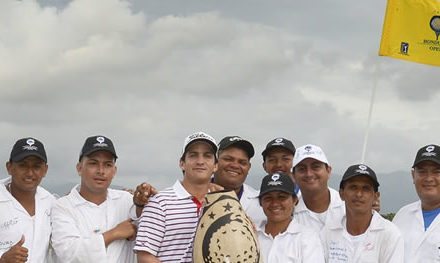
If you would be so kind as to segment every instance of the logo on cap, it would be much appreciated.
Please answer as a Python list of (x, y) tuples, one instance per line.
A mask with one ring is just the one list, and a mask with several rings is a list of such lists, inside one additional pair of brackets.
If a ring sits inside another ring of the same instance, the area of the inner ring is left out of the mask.
[(108, 147), (108, 144), (107, 143), (103, 143), (105, 142), (105, 138), (101, 136), (98, 136), (96, 139), (96, 140), (98, 143), (93, 144), (93, 147)]
[(268, 182), (268, 186), (275, 186), (282, 185), (282, 181), (277, 181), (280, 179), (280, 175), (277, 173), (276, 173), (272, 175), (271, 178), (273, 180)]
[(230, 139), (228, 140), (232, 142), (233, 141), (239, 141), (244, 140), (240, 137), (237, 136), (235, 137), (228, 138)]
[(27, 139), (26, 143), (30, 146), (32, 146), (34, 143), (35, 145), (35, 143), (34, 139), (30, 138), (28, 139)]
[(191, 140), (199, 138), (203, 138), (206, 139), (211, 140), (211, 138), (202, 132), (198, 132), (200, 133), (196, 133), (189, 136), (188, 139)]
[(280, 143), (284, 140), (281, 138), (277, 138), (275, 141), (275, 143)]
[(367, 166), (363, 165), (359, 165), (358, 167), (359, 169), (355, 171), (361, 174), (368, 174), (368, 175), (370, 174), (368, 170), (366, 169), (368, 169)]
[(421, 154), (423, 155), (421, 156), (432, 157), (430, 156), (435, 156), (438, 155), (434, 152), (433, 152), (435, 148), (435, 146), (431, 145), (425, 148), (426, 152)]
[(23, 150), (38, 150), (38, 147), (33, 145), (35, 144), (35, 140), (31, 138), (30, 138), (25, 142), (29, 145), (24, 145), (23, 148)]
[(304, 149), (308, 152), (309, 152), (313, 149), (312, 148), (309, 144), (307, 147), (306, 145)]

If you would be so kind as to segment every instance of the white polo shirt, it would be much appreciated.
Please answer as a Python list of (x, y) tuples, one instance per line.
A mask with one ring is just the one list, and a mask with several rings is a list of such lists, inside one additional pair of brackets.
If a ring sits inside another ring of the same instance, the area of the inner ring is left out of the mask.
[[(351, 263), (369, 262), (382, 263), (402, 263), (403, 259), (404, 249), (403, 238), (396, 226), (375, 211), (372, 211), (373, 215), (370, 225), (364, 234), (357, 236), (351, 236), (346, 229), (346, 218), (345, 216), (338, 220), (331, 221), (323, 228), (321, 236), (323, 243), (326, 258), (326, 262), (331, 263), (340, 263), (344, 262)], [(413, 261), (417, 263), (422, 261)]]
[(266, 221), (263, 221), (257, 228), (257, 233), (260, 245), (261, 253), (261, 257), (263, 258), (263, 262), (274, 263), (294, 263), (298, 262), (309, 263), (324, 263), (324, 258), (323, 249), (318, 234), (311, 229), (298, 223), (294, 220), (292, 220), (285, 232), (279, 234), (274, 237), (264, 232)]
[(106, 201), (99, 205), (93, 203), (86, 200), (79, 194), (78, 190), (79, 186), (75, 186), (67, 196), (62, 197), (57, 200), (52, 210), (52, 244), (58, 261), (63, 263), (72, 262), (84, 263), (88, 262), (93, 263), (123, 263), (135, 262), (135, 256), (133, 250), (134, 242), (126, 240), (116, 240), (112, 242), (106, 247), (104, 242), (103, 233), (115, 227), (121, 222), (130, 218), (130, 211), (132, 207), (132, 195), (125, 191), (108, 189)]
[(328, 208), (326, 212), (319, 214), (313, 212), (307, 208), (302, 197), (299, 198), (299, 202), (295, 208), (294, 214), (294, 218), (301, 224), (309, 227), (319, 233), (323, 228), (326, 225), (331, 221), (335, 219), (342, 218), (345, 214), (345, 203), (340, 199), (339, 192), (331, 188), (328, 188), (330, 192), (330, 203)]
[(259, 193), (260, 192), (256, 190), (250, 186), (246, 184), (243, 184), (243, 191), (242, 195), (240, 199), (240, 203), (243, 208), (245, 212), (250, 218), (255, 225), (260, 225), (262, 221), (266, 219), (266, 217), (261, 206), (260, 206), (258, 197)]
[(440, 216), (438, 215), (425, 232), (421, 204), (420, 200), (407, 205), (401, 208), (394, 217), (393, 221), (400, 230), (403, 236), (405, 245), (405, 262), (409, 263), (412, 262), (440, 262)]
[(0, 256), (7, 251), (21, 239), (24, 234), (25, 240), (23, 246), (28, 249), (28, 262), (33, 263), (48, 262), (48, 250), (51, 231), (50, 217), (51, 207), (55, 200), (54, 196), (40, 186), (37, 187), (35, 198), (36, 205), (35, 216), (30, 216), (23, 206), (10, 194), (6, 187), (11, 181), (10, 177), (0, 181)]

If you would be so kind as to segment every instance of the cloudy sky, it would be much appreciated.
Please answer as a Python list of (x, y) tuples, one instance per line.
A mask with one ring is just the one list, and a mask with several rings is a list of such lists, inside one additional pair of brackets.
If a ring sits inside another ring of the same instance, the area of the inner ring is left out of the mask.
[(440, 68), (377, 56), (386, 2), (382, 0), (359, 1), (339, 0), (303, 1), (281, 0), (233, 0), (217, 1), (195, 0), (128, 1), (116, 0), (58, 0), (24, 1), (6, 0), (0, 2), (0, 159), (7, 161), (13, 143), (20, 137), (33, 136), (44, 142), (48, 153), (50, 170), (45, 180), (62, 184), (78, 182), (75, 167), (80, 149), (87, 136), (101, 134), (112, 138), (119, 154), (117, 184), (131, 187), (142, 181), (148, 181), (160, 188), (170, 185), (181, 175), (177, 164), (184, 138), (191, 133), (202, 129), (219, 140), (226, 135), (239, 135), (252, 141), (257, 151), (250, 177), (257, 178), (263, 176), (261, 152), (268, 141), (279, 136), (289, 138), (298, 146), (308, 143), (320, 145), (326, 153), (336, 174), (341, 174), (350, 164), (360, 162), (372, 90), (376, 82), (377, 88), (365, 161), (380, 175), (401, 170), (406, 178), (417, 149), (427, 144), (439, 142), (440, 119), (439, 98)]

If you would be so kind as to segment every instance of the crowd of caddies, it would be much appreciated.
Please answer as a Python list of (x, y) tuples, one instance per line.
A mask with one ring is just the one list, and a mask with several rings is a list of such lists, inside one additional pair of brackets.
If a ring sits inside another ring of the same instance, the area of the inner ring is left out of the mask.
[(417, 152), (410, 171), (419, 200), (403, 207), (397, 212), (392, 222), (382, 217), (378, 212), (380, 208), (380, 177), (369, 164), (359, 163), (347, 167), (340, 181), (339, 189), (332, 189), (328, 184), (332, 171), (332, 166), (322, 148), (310, 143), (297, 148), (290, 140), (281, 137), (270, 140), (261, 154), (264, 172), (259, 189), (255, 189), (245, 182), (251, 168), (251, 160), (256, 154), (253, 143), (239, 136), (226, 136), (218, 142), (207, 133), (197, 132), (185, 137), (182, 148), (175, 183), (159, 192), (149, 184), (147, 175), (132, 192), (111, 188), (112, 179), (117, 175), (117, 153), (112, 140), (103, 135), (89, 136), (82, 145), (76, 166), (79, 181), (68, 194), (57, 199), (40, 185), (48, 170), (48, 157), (42, 142), (33, 137), (21, 138), (14, 143), (6, 167), (7, 176), (0, 180), (0, 263), (30, 262), (35, 263), (56, 262), (105, 263), (154, 262), (193, 262), (194, 238), (207, 193), (218, 191), (233, 191), (246, 214), (253, 223), (261, 252), (259, 262), (273, 263), (306, 262), (315, 263), (324, 262), (429, 263), (440, 262), (440, 146), (432, 144), (421, 147)]

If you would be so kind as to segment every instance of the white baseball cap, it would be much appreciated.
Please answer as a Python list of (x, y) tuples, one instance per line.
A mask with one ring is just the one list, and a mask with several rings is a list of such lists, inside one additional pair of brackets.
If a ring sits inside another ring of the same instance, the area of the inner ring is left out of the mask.
[(182, 151), (182, 155), (184, 155), (187, 149), (190, 144), (196, 141), (205, 141), (209, 143), (212, 147), (215, 154), (217, 151), (217, 144), (214, 138), (208, 134), (200, 131), (192, 134), (185, 138), (185, 139)]
[(296, 151), (293, 160), (293, 168), (297, 165), (302, 161), (307, 158), (311, 158), (317, 160), (326, 164), (330, 164), (329, 163), (325, 154), (322, 149), (318, 146), (310, 144), (307, 144), (296, 149)]

